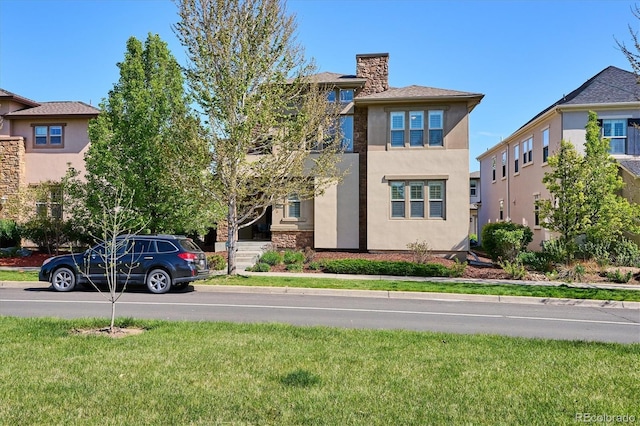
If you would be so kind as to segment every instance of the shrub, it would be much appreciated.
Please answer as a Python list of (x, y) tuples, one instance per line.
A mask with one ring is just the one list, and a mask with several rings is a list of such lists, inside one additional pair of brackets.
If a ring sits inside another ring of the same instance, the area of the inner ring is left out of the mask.
[(455, 261), (454, 265), (453, 265), (449, 268), (450, 270), (450, 277), (462, 277), (467, 266), (467, 262), (461, 262), (456, 257)]
[[(533, 232), (529, 227), (509, 222), (499, 222), (495, 223), (490, 223), (484, 226), (481, 233), (483, 248), (493, 261), (507, 260), (513, 261), (519, 252), (524, 250), (533, 239)], [(500, 231), (496, 236), (496, 231)]]
[(419, 263), (426, 263), (431, 255), (431, 249), (426, 241), (420, 241), (422, 242), (417, 241), (407, 244), (407, 248), (413, 253), (414, 262)]
[(258, 263), (252, 267), (247, 268), (246, 270), (252, 272), (269, 272), (271, 267), (269, 264), (260, 262)]
[(613, 264), (619, 266), (625, 266), (636, 267), (640, 265), (640, 250), (635, 243), (627, 239), (622, 238), (622, 239), (616, 241), (612, 244), (610, 256)]
[(319, 270), (323, 269), (323, 262), (313, 261), (308, 263), (308, 268), (311, 270)]
[(300, 272), (303, 270), (303, 266), (302, 263), (289, 263), (291, 264), (287, 264), (286, 269), (287, 271), (294, 272)]
[(506, 260), (498, 263), (503, 270), (508, 274), (511, 279), (521, 280), (525, 278), (527, 274), (526, 268), (518, 261), (512, 261)]
[(0, 222), (0, 247), (12, 247), (19, 246), (21, 237), (19, 228), (17, 224), (12, 220), (6, 219), (2, 219)]
[(76, 240), (76, 234), (73, 229), (71, 222), (47, 217), (39, 217), (24, 224), (21, 228), (22, 236), (36, 244), (41, 250), (45, 250), (51, 254), (57, 251), (64, 246)]
[(520, 263), (529, 269), (540, 272), (544, 273), (549, 272), (553, 269), (553, 263), (550, 256), (543, 252), (522, 251), (517, 255), (516, 261)]
[(445, 266), (438, 264), (420, 264), (407, 262), (378, 261), (359, 259), (343, 259), (341, 260), (334, 260), (325, 262), (324, 267), (325, 272), (331, 273), (348, 274), (379, 275), (408, 276), (441, 277), (451, 277), (452, 271)]
[(295, 251), (287, 250), (284, 254), (283, 259), (284, 263), (288, 265), (296, 263), (302, 264), (304, 261), (304, 255), (303, 253), (299, 251)]
[(214, 254), (207, 257), (207, 261), (210, 269), (218, 271), (219, 270), (223, 270), (227, 267), (227, 263), (224, 257), (220, 255), (216, 254)]
[(270, 250), (266, 252), (260, 257), (260, 258), (259, 262), (267, 264), (271, 266), (280, 265), (283, 261), (283, 255), (279, 252), (275, 250)]
[(632, 276), (632, 272), (629, 271), (625, 273), (621, 272), (618, 268), (614, 271), (610, 271), (606, 273), (606, 276), (608, 280), (613, 282), (616, 283), (620, 283), (622, 284), (627, 283), (631, 280)]
[(552, 240), (547, 240), (542, 242), (542, 252), (547, 258), (549, 262), (554, 263), (564, 263), (567, 258), (567, 252), (565, 247), (561, 243), (557, 238)]

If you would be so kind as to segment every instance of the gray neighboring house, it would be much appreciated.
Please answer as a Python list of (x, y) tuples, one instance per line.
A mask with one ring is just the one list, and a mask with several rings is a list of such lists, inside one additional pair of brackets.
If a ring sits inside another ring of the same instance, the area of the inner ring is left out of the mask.
[(534, 238), (529, 248), (538, 250), (542, 241), (551, 239), (551, 232), (544, 228), (535, 205), (536, 200), (548, 198), (549, 194), (542, 182), (545, 172), (551, 171), (546, 159), (557, 150), (562, 139), (573, 143), (578, 151), (584, 154), (585, 130), (589, 111), (597, 112), (603, 136), (611, 139), (611, 154), (620, 164), (620, 173), (626, 183), (623, 195), (634, 202), (640, 202), (640, 132), (637, 126), (640, 122), (640, 92), (636, 75), (613, 66), (609, 66), (539, 113), (508, 137), (479, 156), (482, 203), (478, 211), (478, 218), (480, 230), (485, 224), (498, 221), (510, 221), (528, 226), (533, 230)]

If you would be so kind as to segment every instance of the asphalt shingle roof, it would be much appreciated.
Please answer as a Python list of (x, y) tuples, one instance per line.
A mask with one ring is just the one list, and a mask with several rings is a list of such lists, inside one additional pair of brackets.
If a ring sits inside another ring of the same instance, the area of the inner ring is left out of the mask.
[(5, 98), (12, 99), (23, 104), (31, 106), (36, 106), (40, 104), (37, 102), (11, 92), (0, 88), (0, 99)]
[(447, 97), (457, 97), (484, 96), (480, 94), (446, 89), (435, 88), (424, 86), (413, 85), (399, 88), (390, 88), (385, 91), (365, 96), (358, 97), (358, 100), (387, 100), (410, 98), (424, 98)]
[(77, 101), (57, 101), (53, 102), (44, 102), (37, 106), (16, 111), (6, 114), (6, 116), (12, 118), (27, 117), (51, 115), (95, 115), (99, 114), (100, 110), (83, 102)]

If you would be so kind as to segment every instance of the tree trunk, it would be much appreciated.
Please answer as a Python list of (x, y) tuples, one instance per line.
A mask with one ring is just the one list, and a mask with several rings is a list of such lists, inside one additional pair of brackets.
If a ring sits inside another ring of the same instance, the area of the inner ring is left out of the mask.
[(227, 252), (228, 250), (228, 275), (237, 275), (236, 265), (237, 239), (238, 232), (237, 211), (236, 200), (232, 197), (229, 202), (227, 219), (228, 225)]

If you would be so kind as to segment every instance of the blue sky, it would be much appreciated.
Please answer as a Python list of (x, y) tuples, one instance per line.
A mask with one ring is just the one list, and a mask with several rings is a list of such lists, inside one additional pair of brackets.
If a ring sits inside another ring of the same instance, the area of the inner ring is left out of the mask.
[[(478, 170), (477, 156), (509, 135), (536, 114), (609, 65), (630, 70), (630, 66), (616, 45), (616, 39), (630, 44), (629, 24), (634, 31), (640, 30), (640, 21), (631, 14), (632, 1), (617, 0), (288, 0), (288, 10), (297, 16), (299, 41), (305, 48), (307, 56), (314, 58), (320, 71), (355, 73), (355, 54), (387, 52), (390, 56), (390, 85), (399, 87), (413, 84), (486, 94), (483, 100), (471, 114), (470, 137), (470, 170)], [(123, 60), (127, 39), (132, 36), (144, 40), (149, 32), (160, 34), (180, 63), (184, 61), (184, 53), (171, 28), (178, 18), (172, 0), (0, 0), (0, 87), (36, 101), (75, 100), (98, 105), (119, 78), (117, 63)]]

